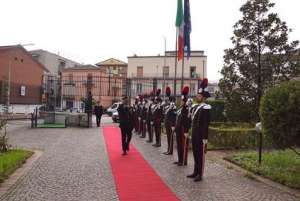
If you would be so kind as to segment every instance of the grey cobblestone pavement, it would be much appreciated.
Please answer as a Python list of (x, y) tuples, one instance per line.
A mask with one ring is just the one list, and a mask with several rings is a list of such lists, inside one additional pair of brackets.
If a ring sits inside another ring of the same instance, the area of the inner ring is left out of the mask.
[(19, 179), (19, 180), (2, 199), (6, 201), (85, 201), (93, 201), (100, 200), (109, 201), (118, 200), (110, 167), (103, 139), (99, 128), (85, 129), (76, 128), (58, 129), (42, 129), (18, 128), (15, 126), (14, 130), (9, 133), (9, 137), (10, 143), (14, 146), (30, 149), (42, 150), (44, 153), (34, 165), (28, 174)]
[(297, 198), (292, 195), (271, 187), (263, 183), (246, 178), (243, 174), (233, 169), (230, 169), (214, 160), (206, 159), (205, 172), (203, 181), (196, 183), (192, 180), (186, 177), (186, 175), (191, 174), (193, 170), (192, 153), (189, 153), (189, 157), (188, 166), (185, 167), (172, 164), (177, 159), (175, 151), (172, 157), (161, 154), (166, 151), (166, 139), (164, 136), (162, 142), (163, 142), (162, 147), (156, 148), (145, 142), (145, 140), (135, 136), (133, 142), (137, 148), (148, 162), (156, 171), (156, 172), (165, 182), (174, 193), (183, 201), (299, 201), (299, 198)]
[[(27, 175), (24, 175), (10, 190), (2, 199), (6, 201), (80, 201), (109, 201), (118, 200), (113, 178), (111, 171), (103, 137), (100, 133), (99, 128), (85, 129), (76, 128), (58, 129), (35, 129), (25, 128), (22, 123), (11, 126), (9, 135), (10, 143), (15, 146), (29, 149), (42, 150), (44, 153), (34, 165)], [(186, 178), (186, 175), (192, 172), (192, 164), (191, 152), (189, 155), (189, 165), (186, 167), (179, 167), (173, 164), (176, 158), (175, 156), (167, 156), (162, 154), (166, 149), (166, 140), (163, 136), (163, 143), (161, 148), (155, 148), (134, 134), (132, 142), (148, 162), (162, 179), (179, 198), (184, 201), (253, 201), (295, 201), (300, 200), (291, 195), (260, 182), (246, 178), (243, 174), (235, 170), (227, 168), (225, 165), (209, 159), (206, 162), (205, 176), (203, 181), (199, 183), (195, 183), (190, 179)], [(107, 118), (102, 121), (108, 124), (111, 119)]]

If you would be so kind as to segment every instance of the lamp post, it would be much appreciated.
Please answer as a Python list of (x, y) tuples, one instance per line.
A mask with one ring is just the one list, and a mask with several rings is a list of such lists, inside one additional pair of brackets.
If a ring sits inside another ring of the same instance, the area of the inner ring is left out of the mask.
[(163, 87), (162, 91), (163, 89), (164, 98), (165, 100), (166, 93), (165, 95), (165, 90), (164, 90), (166, 86), (165, 83), (165, 75), (166, 61), (166, 47), (167, 43), (165, 35), (164, 38), (164, 59), (163, 74)]
[(109, 65), (108, 70), (109, 79), (108, 82), (109, 82), (108, 85), (109, 83), (108, 90), (108, 96), (110, 96), (110, 81), (111, 69)]
[(259, 156), (259, 165), (261, 165), (262, 155), (262, 140), (263, 142), (262, 135), (262, 127), (261, 122), (258, 122), (255, 127), (256, 131), (259, 135), (259, 146), (258, 150), (259, 154), (258, 152)]

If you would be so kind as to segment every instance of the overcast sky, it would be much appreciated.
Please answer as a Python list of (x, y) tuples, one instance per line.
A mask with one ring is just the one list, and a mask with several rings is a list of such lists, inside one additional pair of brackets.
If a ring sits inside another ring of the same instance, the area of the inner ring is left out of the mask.
[[(173, 50), (175, 46), (175, 21), (177, 0), (25, 0), (3, 0), (0, 4), (0, 22), (1, 26), (0, 37), (0, 45), (35, 43), (35, 46), (25, 47), (29, 50), (36, 49), (43, 49), (53, 52), (82, 63), (91, 64), (113, 57), (127, 62), (127, 56), (138, 55), (151, 55), (164, 54), (164, 35), (167, 39), (167, 50)], [(208, 79), (217, 81), (220, 77), (218, 72), (221, 68), (223, 63), (223, 51), (231, 46), (232, 27), (241, 17), (239, 9), (246, 0), (190, 0), (192, 25), (191, 42), (192, 50), (204, 50), (208, 58)], [(300, 0), (270, 0), (276, 3), (274, 11), (279, 13), (280, 18), (286, 22), (293, 32), (289, 37), (293, 40), (300, 40)]]

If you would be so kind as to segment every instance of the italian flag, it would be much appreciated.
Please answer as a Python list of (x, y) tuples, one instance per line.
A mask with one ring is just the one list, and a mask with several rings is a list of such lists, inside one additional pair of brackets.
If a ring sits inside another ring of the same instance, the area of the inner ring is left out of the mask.
[(180, 61), (184, 56), (184, 22), (183, 5), (182, 0), (178, 0), (177, 12), (176, 23), (178, 39), (177, 38), (178, 46), (178, 61)]

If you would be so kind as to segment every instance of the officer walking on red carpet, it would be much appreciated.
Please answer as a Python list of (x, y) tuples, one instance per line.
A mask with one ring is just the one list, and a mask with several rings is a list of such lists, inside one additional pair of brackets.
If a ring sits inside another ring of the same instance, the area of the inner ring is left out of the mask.
[(186, 177), (193, 178), (195, 182), (200, 181), (201, 181), (203, 177), (205, 157), (205, 148), (207, 143), (208, 135), (208, 130), (210, 119), (209, 112), (211, 108), (211, 106), (203, 102), (210, 96), (210, 95), (207, 89), (208, 81), (205, 77), (201, 83), (196, 99), (198, 106), (194, 110), (192, 114), (192, 143), (194, 163), (194, 172)]
[(119, 126), (121, 130), (122, 140), (122, 145), (123, 155), (126, 155), (129, 150), (129, 147), (132, 135), (132, 131), (134, 126), (133, 115), (133, 110), (128, 104), (128, 100), (127, 96), (125, 96), (122, 98), (122, 102), (119, 106), (117, 110), (119, 115), (119, 122), (120, 120)]

